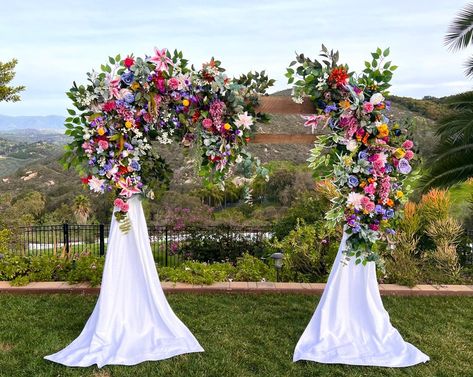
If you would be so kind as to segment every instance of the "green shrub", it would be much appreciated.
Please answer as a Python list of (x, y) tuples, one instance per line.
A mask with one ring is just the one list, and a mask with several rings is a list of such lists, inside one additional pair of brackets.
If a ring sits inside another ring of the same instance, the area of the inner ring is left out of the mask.
[(271, 280), (275, 280), (275, 270), (269, 266), (260, 259), (253, 256), (248, 253), (244, 253), (237, 261), (236, 268), (235, 280), (240, 281), (254, 281)]
[(96, 286), (101, 283), (105, 259), (103, 257), (99, 257), (87, 255), (76, 258), (72, 261), (72, 265), (67, 277), (68, 282), (72, 283), (85, 282), (89, 282), (92, 286)]
[(192, 284), (211, 284), (215, 282), (220, 282), (227, 281), (233, 277), (235, 273), (235, 267), (229, 263), (218, 263), (210, 264), (192, 261), (188, 261), (179, 266), (173, 267), (160, 267), (158, 271), (162, 281), (180, 282)]

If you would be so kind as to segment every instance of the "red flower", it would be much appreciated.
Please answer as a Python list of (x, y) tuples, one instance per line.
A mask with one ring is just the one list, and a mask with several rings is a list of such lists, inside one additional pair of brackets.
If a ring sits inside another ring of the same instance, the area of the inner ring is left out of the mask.
[(329, 76), (328, 81), (331, 85), (344, 86), (347, 82), (349, 77), (344, 67), (337, 67), (339, 68), (334, 68), (331, 72)]
[(124, 58), (124, 64), (126, 68), (130, 68), (134, 63), (135, 62), (133, 58), (128, 56), (125, 60)]
[(105, 103), (102, 108), (104, 112), (109, 112), (115, 109), (116, 108), (116, 104), (115, 101), (109, 101)]
[(127, 167), (121, 165), (120, 167), (119, 165), (119, 174), (122, 175), (128, 173), (128, 171)]
[(91, 178), (92, 178), (89, 174), (89, 176), (81, 178), (81, 182), (84, 184), (88, 184)]

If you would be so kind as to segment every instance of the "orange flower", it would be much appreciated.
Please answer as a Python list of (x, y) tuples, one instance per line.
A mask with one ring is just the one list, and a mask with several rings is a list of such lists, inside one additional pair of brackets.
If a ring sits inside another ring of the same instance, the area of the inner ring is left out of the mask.
[(366, 145), (368, 141), (368, 139), (370, 135), (369, 133), (366, 133), (363, 138), (362, 141), (362, 143)]
[(367, 184), (366, 181), (362, 181), (359, 185), (360, 188), (364, 188), (366, 185)]
[(350, 102), (347, 100), (343, 100), (339, 102), (339, 106), (343, 109), (345, 110), (349, 108), (350, 108)]
[(393, 207), (394, 205), (394, 201), (392, 199), (388, 199), (386, 203), (389, 207)]
[(377, 181), (373, 178), (368, 178), (368, 182), (371, 183), (373, 183)]
[(387, 125), (387, 124), (384, 123), (378, 126), (377, 125), (378, 134), (375, 136), (378, 138), (383, 138), (388, 136), (389, 134), (389, 129)]

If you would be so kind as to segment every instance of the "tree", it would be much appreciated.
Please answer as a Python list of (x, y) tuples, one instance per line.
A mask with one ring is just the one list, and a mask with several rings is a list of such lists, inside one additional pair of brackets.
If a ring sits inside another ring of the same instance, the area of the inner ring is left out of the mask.
[(74, 198), (73, 207), (74, 214), (75, 216), (78, 224), (86, 224), (89, 216), (91, 212), (91, 204), (89, 198), (84, 195), (78, 195)]
[[(428, 161), (430, 170), (425, 179), (424, 189), (427, 190), (431, 187), (445, 187), (464, 181), (473, 176), (473, 92), (467, 92), (451, 97), (446, 104), (454, 111), (438, 121), (437, 135), (441, 138), (433, 153), (433, 158)], [(452, 22), (445, 38), (445, 43), (453, 50), (463, 49), (473, 44), (473, 2), (464, 7)], [(466, 63), (466, 69), (465, 74), (469, 77), (473, 77), (473, 56)]]
[(26, 88), (23, 86), (10, 86), (9, 83), (14, 79), (15, 75), (14, 69), (17, 63), (17, 59), (13, 59), (4, 63), (0, 62), (0, 101), (12, 102), (16, 102), (20, 101), (20, 97), (18, 93), (24, 90)]

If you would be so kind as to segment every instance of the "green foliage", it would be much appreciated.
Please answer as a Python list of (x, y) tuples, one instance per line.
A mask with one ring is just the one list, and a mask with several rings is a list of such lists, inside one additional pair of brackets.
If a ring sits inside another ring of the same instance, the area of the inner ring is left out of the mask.
[(21, 99), (18, 93), (26, 89), (24, 86), (9, 86), (10, 82), (14, 79), (15, 75), (14, 70), (18, 62), (16, 59), (13, 59), (4, 63), (0, 62), (0, 101), (13, 102), (17, 102), (21, 100)]
[(235, 278), (236, 281), (257, 281), (268, 280), (275, 281), (275, 270), (262, 261), (262, 260), (255, 257), (246, 252), (241, 257), (237, 259)]
[(237, 258), (241, 256), (246, 250), (251, 250), (254, 255), (259, 256), (263, 256), (264, 242), (260, 239), (255, 239), (248, 237), (236, 237), (232, 233), (233, 229), (227, 226), (213, 227), (211, 231), (204, 229), (189, 229), (188, 232), (190, 235), (187, 241), (182, 243), (178, 252), (182, 256), (186, 259), (191, 260), (195, 260), (205, 262), (218, 262), (225, 261), (236, 262)]
[(334, 236), (333, 242), (330, 242), (330, 235), (335, 236), (327, 231), (321, 222), (308, 225), (303, 223), (297, 225), (282, 241), (274, 240), (273, 247), (284, 254), (283, 279), (289, 281), (321, 281), (325, 279), (328, 270), (333, 263), (338, 247), (338, 241)]
[(288, 210), (285, 215), (280, 218), (273, 226), (274, 236), (279, 239), (282, 239), (288, 235), (297, 226), (298, 222), (302, 220), (306, 224), (313, 224), (323, 221), (326, 212), (330, 206), (330, 201), (321, 191), (312, 191), (299, 196)]
[(85, 282), (89, 282), (93, 286), (99, 285), (101, 282), (103, 272), (104, 264), (105, 259), (102, 257), (98, 257), (86, 255), (73, 260), (70, 272), (67, 276), (67, 280), (71, 283)]

